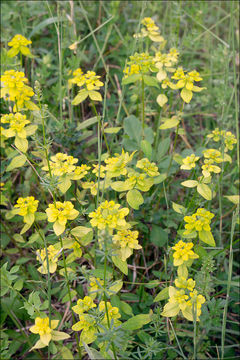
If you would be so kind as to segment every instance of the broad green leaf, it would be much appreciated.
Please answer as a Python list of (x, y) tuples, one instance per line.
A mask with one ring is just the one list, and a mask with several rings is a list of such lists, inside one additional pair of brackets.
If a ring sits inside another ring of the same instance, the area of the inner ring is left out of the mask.
[(74, 360), (74, 358), (71, 351), (65, 346), (64, 346), (60, 348), (61, 358), (63, 360)]
[(176, 127), (179, 123), (180, 122), (179, 119), (175, 118), (177, 117), (172, 117), (171, 119), (167, 119), (163, 124), (159, 126), (159, 129), (165, 130), (163, 129), (168, 129)]
[(162, 107), (166, 104), (168, 100), (167, 96), (163, 94), (159, 94), (156, 100), (158, 104)]
[(162, 182), (167, 178), (167, 174), (166, 173), (162, 173), (164, 174), (161, 174), (154, 178), (154, 184), (158, 184)]
[(203, 231), (199, 231), (199, 236), (200, 240), (204, 242), (205, 243), (206, 243), (211, 246), (214, 247), (216, 246), (215, 241), (211, 232), (209, 231), (201, 230)]
[(140, 145), (143, 152), (148, 159), (151, 160), (152, 152), (152, 147), (150, 143), (146, 140), (142, 140)]
[(151, 320), (151, 314), (140, 314), (131, 318), (124, 323), (123, 322), (122, 328), (126, 330), (131, 330), (131, 331), (142, 328), (145, 324), (148, 324)]
[(172, 206), (174, 211), (178, 213), (183, 215), (185, 214), (187, 209), (183, 206), (176, 203), (172, 201)]
[(142, 75), (140, 74), (135, 74), (131, 75), (127, 77), (122, 80), (122, 84), (125, 85), (136, 82), (137, 81), (141, 79), (142, 77)]
[(158, 302), (169, 298), (169, 288), (167, 287), (163, 289), (162, 289), (154, 299), (153, 301), (156, 302)]
[(181, 98), (185, 101), (183, 102), (189, 103), (191, 100), (193, 95), (192, 91), (185, 88), (183, 88), (180, 94)]
[(25, 224), (20, 233), (20, 235), (24, 234), (26, 232), (31, 228), (32, 224)]
[(127, 263), (126, 261), (122, 261), (118, 256), (112, 256), (112, 260), (114, 264), (120, 271), (126, 275), (128, 275), (128, 268)]
[(139, 143), (141, 139), (142, 129), (140, 121), (133, 115), (131, 115), (124, 119), (124, 132), (132, 139), (136, 140), (137, 143)]
[(88, 355), (90, 360), (104, 360), (105, 358), (106, 357), (102, 357), (101, 353), (95, 349), (90, 347), (83, 341), (82, 342), (82, 343)]
[(170, 140), (171, 139), (167, 138), (163, 140), (158, 144), (158, 147), (157, 158), (159, 162), (164, 155), (165, 155), (169, 148), (170, 144)]
[(212, 192), (211, 190), (208, 186), (208, 185), (201, 183), (200, 182), (197, 186), (197, 190), (200, 195), (207, 200), (211, 200), (212, 198)]
[(19, 278), (15, 283), (13, 287), (15, 290), (20, 291), (22, 290), (23, 286), (23, 279)]
[(25, 163), (27, 159), (28, 158), (24, 155), (21, 155), (14, 157), (8, 166), (6, 170), (6, 171), (10, 171), (16, 168), (22, 167)]
[(123, 127), (111, 127), (104, 129), (104, 133), (111, 134), (115, 134), (119, 132), (122, 128)]
[(29, 136), (33, 135), (36, 131), (38, 127), (37, 125), (30, 125), (25, 128), (27, 136)]
[(41, 340), (38, 340), (36, 343), (30, 350), (31, 351), (35, 349), (40, 349), (45, 347), (48, 345), (44, 344)]
[(155, 244), (156, 246), (161, 247), (167, 242), (168, 238), (168, 234), (160, 227), (156, 225), (153, 225), (152, 228), (150, 235), (150, 239), (151, 243)]
[(223, 196), (226, 198), (230, 201), (236, 205), (238, 205), (240, 201), (240, 196), (238, 195), (232, 195), (230, 196)]
[(112, 294), (114, 293), (114, 294), (118, 293), (121, 289), (123, 285), (123, 284), (122, 280), (119, 280), (115, 281), (113, 285), (109, 287), (109, 291), (111, 295)]
[(64, 194), (68, 191), (67, 190), (71, 187), (71, 180), (67, 178), (66, 178), (60, 183), (59, 183), (57, 187), (59, 188), (63, 195)]
[(192, 188), (197, 186), (198, 185), (198, 181), (194, 180), (188, 180), (183, 182), (180, 184), (186, 187)]
[(158, 82), (156, 79), (156, 78), (153, 77), (148, 75), (143, 75), (144, 84), (145, 84), (152, 87), (157, 87), (157, 88), (159, 87)]
[[(64, 303), (70, 301), (69, 295), (67, 291), (67, 294), (62, 298), (61, 302)], [(77, 291), (75, 290), (71, 290), (70, 292), (71, 300), (77, 295)]]
[(92, 232), (92, 229), (87, 227), (79, 226), (76, 227), (71, 230), (71, 234), (75, 236), (76, 237), (80, 238), (80, 239), (87, 235), (88, 233)]
[(133, 189), (129, 191), (128, 190), (127, 197), (126, 196), (128, 204), (133, 208), (133, 209), (138, 210), (140, 205), (142, 205), (144, 201), (144, 200), (141, 194), (138, 190), (134, 189)]
[(133, 316), (133, 312), (131, 306), (127, 303), (123, 301), (120, 301), (120, 310), (121, 310), (126, 314), (132, 316)]
[(84, 101), (87, 97), (89, 94), (87, 90), (84, 89), (80, 91), (77, 96), (73, 99), (72, 104), (73, 105), (77, 105)]
[(14, 234), (13, 237), (17, 242), (21, 243), (25, 243), (25, 241), (23, 237), (19, 234)]
[(131, 187), (130, 186), (127, 182), (123, 181), (116, 181), (112, 183), (111, 184), (111, 188), (116, 191), (119, 192), (127, 191), (130, 190)]
[(64, 332), (54, 330), (53, 329), (51, 333), (52, 339), (52, 340), (57, 341), (65, 340), (66, 339), (70, 338), (70, 335)]

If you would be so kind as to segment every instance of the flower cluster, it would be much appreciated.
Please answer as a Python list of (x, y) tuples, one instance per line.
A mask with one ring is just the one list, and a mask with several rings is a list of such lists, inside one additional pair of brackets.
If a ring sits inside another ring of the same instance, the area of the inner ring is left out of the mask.
[[(55, 272), (57, 268), (57, 264), (60, 253), (53, 245), (50, 245), (47, 249), (48, 260), (49, 266), (49, 271), (50, 273), (54, 273)], [(40, 249), (36, 251), (37, 256), (37, 260), (40, 261), (41, 265), (38, 269), (39, 272), (43, 274), (47, 274), (48, 273), (47, 264), (46, 250), (44, 249), (40, 250)]]
[(141, 24), (145, 27), (141, 28), (141, 32), (133, 35), (134, 37), (139, 38), (149, 37), (153, 42), (163, 42), (164, 40), (164, 39), (160, 34), (159, 28), (155, 23), (153, 19), (149, 17), (145, 17), (141, 22)]
[(192, 263), (192, 260), (196, 259), (199, 257), (192, 249), (194, 245), (192, 242), (186, 243), (181, 240), (171, 248), (174, 250), (173, 256), (174, 262), (173, 261), (174, 266), (189, 265), (187, 264)]
[(129, 65), (126, 68), (123, 72), (125, 74), (124, 78), (126, 78), (131, 75), (136, 74), (144, 74), (154, 70), (154, 61), (152, 56), (147, 53), (135, 53), (134, 55), (130, 56), (130, 61), (126, 63)]
[(179, 52), (175, 48), (171, 48), (169, 52), (170, 53), (162, 53), (161, 51), (157, 51), (153, 60), (157, 69), (158, 69), (157, 77), (158, 81), (162, 82), (162, 81), (167, 79), (167, 72), (171, 73), (175, 71), (174, 67), (178, 61)]
[(49, 204), (49, 206), (46, 210), (47, 215), (48, 217), (48, 221), (54, 223), (53, 227), (54, 231), (57, 236), (61, 235), (64, 231), (66, 226), (67, 220), (73, 220), (78, 216), (79, 212), (79, 211), (75, 210), (73, 204), (69, 201), (65, 201), (62, 203), (58, 201), (54, 204)]
[(89, 216), (91, 218), (90, 222), (93, 227), (97, 227), (99, 230), (103, 230), (107, 228), (112, 229), (118, 229), (122, 230), (128, 226), (125, 219), (129, 212), (129, 208), (121, 208), (120, 210), (120, 204), (117, 204), (113, 201), (108, 201), (106, 200), (105, 202), (101, 203), (97, 209), (93, 212), (90, 213)]
[(6, 138), (15, 137), (15, 145), (20, 151), (25, 152), (27, 151), (28, 147), (28, 142), (26, 138), (27, 136), (31, 135), (36, 131), (37, 127), (36, 125), (32, 125), (26, 127), (24, 126), (30, 123), (30, 121), (26, 119), (26, 115), (21, 115), (23, 114), (16, 112), (18, 113), (13, 114), (15, 113), (6, 114), (1, 117), (1, 122), (4, 124), (8, 124), (8, 128), (7, 129), (3, 128), (2, 133)]
[(20, 34), (18, 34), (14, 36), (10, 42), (8, 42), (8, 46), (12, 47), (7, 53), (9, 57), (13, 57), (17, 55), (19, 52), (26, 56), (31, 56), (30, 48), (26, 47), (32, 43), (32, 41), (27, 39), (23, 36)]
[[(61, 153), (57, 153), (56, 155), (51, 157), (49, 163), (51, 174), (59, 177), (59, 183), (57, 187), (64, 193), (68, 190), (71, 185), (71, 180), (79, 180), (83, 178), (87, 174), (91, 167), (83, 163), (81, 166), (74, 165), (79, 161), (75, 158), (66, 154)], [(49, 171), (48, 164), (42, 168), (45, 171)]]
[(182, 159), (182, 164), (180, 168), (184, 170), (191, 170), (196, 167), (196, 163), (199, 159), (200, 158), (194, 155), (196, 154), (190, 154), (192, 155), (185, 157), (187, 158)]
[(216, 129), (212, 131), (212, 133), (207, 135), (208, 138), (212, 138), (214, 140), (212, 141), (218, 142), (221, 140), (225, 145), (224, 152), (226, 152), (233, 149), (233, 145), (237, 143), (237, 140), (234, 134), (233, 135), (230, 131), (220, 130), (217, 127)]
[(211, 230), (210, 223), (211, 225), (211, 220), (214, 216), (215, 215), (203, 208), (199, 208), (196, 213), (190, 216), (185, 216), (184, 219), (185, 223), (186, 221), (184, 235), (189, 236), (196, 237), (198, 232), (200, 240), (210, 245), (215, 246), (215, 242), (212, 235)]
[(201, 314), (201, 309), (202, 305), (206, 300), (204, 296), (198, 294), (197, 290), (193, 290), (195, 286), (195, 282), (192, 278), (188, 279), (181, 277), (175, 280), (175, 286), (181, 290), (179, 290), (172, 286), (169, 287), (169, 298), (168, 302), (164, 307), (163, 311), (160, 315), (167, 317), (173, 317), (179, 314), (180, 310), (185, 318), (190, 321), (194, 321), (194, 317), (198, 321)]
[(202, 80), (202, 79), (199, 74), (196, 70), (194, 70), (185, 74), (185, 71), (181, 68), (183, 67), (179, 67), (171, 78), (171, 79), (178, 80), (178, 82), (173, 86), (177, 89), (182, 89), (180, 95), (183, 100), (187, 103), (191, 101), (193, 94), (193, 92), (199, 92), (205, 89), (204, 87), (202, 88), (195, 85), (194, 86), (194, 82), (198, 82)]
[(39, 201), (37, 200), (32, 196), (29, 196), (25, 198), (20, 197), (17, 201), (17, 202), (14, 206), (16, 209), (17, 207), (16, 213), (21, 216), (23, 216), (23, 220), (26, 224), (31, 225), (32, 225), (35, 220), (35, 213), (37, 210)]
[(138, 231), (133, 231), (127, 229), (125, 230), (116, 231), (118, 232), (113, 236), (112, 240), (116, 247), (116, 250), (118, 257), (119, 255), (122, 261), (126, 261), (126, 259), (132, 255), (133, 251), (133, 249), (140, 249), (143, 247), (142, 246), (138, 244)]
[[(103, 327), (108, 327), (108, 319), (114, 326), (118, 326), (122, 323), (118, 320), (121, 316), (117, 307), (112, 307), (111, 303), (109, 302), (100, 301), (97, 309), (93, 313), (92, 309), (96, 308), (96, 305), (93, 301), (91, 297), (85, 296), (83, 300), (81, 299), (77, 301), (77, 305), (72, 308), (74, 312), (79, 315), (79, 321), (71, 327), (75, 331), (81, 331), (80, 339), (80, 343), (84, 342), (87, 344), (91, 343), (97, 339), (97, 333), (103, 331)], [(107, 312), (105, 311), (107, 307)]]
[(130, 156), (127, 151), (126, 154), (122, 148), (122, 153), (121, 155), (117, 154), (113, 157), (105, 159), (106, 167), (105, 167), (107, 174), (106, 172), (106, 177), (109, 178), (117, 177), (121, 175), (126, 175), (127, 173), (126, 165), (131, 161), (134, 155), (134, 153), (133, 152)]
[(13, 108), (14, 113), (24, 108), (31, 110), (39, 110), (37, 106), (32, 102), (31, 103), (30, 99), (34, 94), (34, 93), (32, 88), (26, 85), (28, 81), (23, 72), (12, 70), (8, 70), (0, 77), (1, 85), (1, 98), (5, 98), (16, 103)]
[(83, 89), (79, 91), (78, 95), (74, 98), (73, 102), (73, 105), (77, 105), (83, 101), (89, 96), (91, 100), (100, 101), (102, 101), (102, 97), (100, 93), (98, 91), (103, 85), (104, 87), (104, 83), (99, 80), (101, 78), (93, 71), (88, 71), (85, 75), (80, 67), (73, 72), (73, 78), (69, 80), (69, 83), (70, 87), (74, 84), (75, 84), (79, 87), (83, 87)]
[(222, 172), (221, 171), (221, 168), (218, 166), (214, 165), (214, 162), (219, 163), (223, 162), (224, 161), (221, 157), (221, 152), (215, 149), (208, 149), (203, 151), (204, 158), (204, 164), (202, 167), (202, 173), (204, 177), (208, 177), (211, 176), (211, 172), (218, 173)]
[(136, 167), (142, 169), (147, 175), (151, 177), (155, 177), (161, 174), (158, 172), (158, 168), (154, 162), (151, 163), (147, 158), (144, 158), (140, 160), (139, 159), (136, 165)]

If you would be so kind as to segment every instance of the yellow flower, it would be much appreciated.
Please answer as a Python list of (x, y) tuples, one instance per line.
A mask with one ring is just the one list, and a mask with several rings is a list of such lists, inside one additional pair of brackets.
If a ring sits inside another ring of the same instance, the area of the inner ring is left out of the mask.
[(195, 286), (195, 282), (192, 278), (188, 279), (187, 279), (182, 276), (181, 276), (176, 279), (175, 280), (175, 284), (177, 288), (187, 289), (191, 291), (193, 291), (193, 290)]
[(71, 88), (72, 84), (76, 84), (80, 87), (84, 87), (73, 100), (73, 105), (77, 105), (83, 101), (89, 96), (91, 100), (100, 101), (102, 101), (102, 97), (100, 93), (97, 91), (101, 88), (100, 87), (104, 86), (104, 83), (99, 80), (100, 76), (97, 76), (95, 72), (91, 71), (87, 71), (87, 73), (83, 74), (81, 69), (80, 68), (73, 72), (74, 78), (70, 79), (69, 82)]
[(191, 250), (192, 249), (194, 245), (192, 242), (188, 243), (184, 243), (181, 239), (176, 245), (171, 248), (176, 251), (173, 253), (174, 263), (173, 261), (174, 266), (179, 266), (189, 261), (190, 260), (199, 258), (200, 257)]
[(104, 281), (99, 278), (91, 277), (90, 277), (89, 281), (90, 279), (89, 286), (90, 286), (89, 293), (92, 298), (95, 298), (97, 294), (97, 292), (101, 291), (103, 286), (104, 286)]
[(37, 210), (38, 205), (39, 201), (37, 200), (32, 196), (24, 198), (20, 197), (17, 201), (17, 203), (13, 206), (16, 208), (20, 208), (17, 210), (17, 214), (21, 216), (23, 216), (23, 221), (29, 225), (32, 225), (35, 219), (35, 215), (34, 215)]
[(216, 129), (212, 131), (212, 133), (207, 135), (208, 138), (214, 138), (212, 139), (216, 142), (218, 142), (225, 131), (220, 131), (219, 128), (216, 128)]
[(78, 216), (79, 212), (79, 211), (75, 210), (73, 205), (70, 201), (66, 201), (62, 202), (57, 201), (56, 204), (49, 204), (49, 206), (46, 210), (49, 222), (54, 222), (53, 228), (55, 233), (57, 236), (61, 235), (64, 231), (66, 226), (67, 220), (73, 220)]
[(17, 55), (20, 51), (23, 55), (27, 56), (31, 55), (31, 53), (28, 47), (26, 47), (32, 43), (32, 41), (27, 39), (23, 36), (19, 34), (16, 34), (8, 44), (8, 45), (13, 48), (9, 50), (7, 54), (8, 54), (9, 57), (13, 57)]
[(235, 136), (229, 131), (228, 130), (225, 134), (225, 138), (224, 141), (226, 146), (224, 151), (226, 152), (227, 150), (231, 150), (233, 149), (233, 145), (237, 143), (237, 140)]
[(127, 173), (126, 165), (131, 161), (133, 157), (135, 152), (133, 152), (130, 156), (127, 151), (126, 154), (122, 148), (122, 153), (121, 155), (117, 154), (115, 154), (115, 157), (113, 157), (105, 159), (107, 175), (108, 178), (117, 177), (121, 175), (126, 175)]
[(1, 85), (1, 98), (7, 98), (11, 101), (14, 101), (15, 103), (13, 110), (15, 112), (25, 107), (31, 110), (38, 110), (37, 106), (29, 100), (34, 94), (33, 89), (25, 84), (28, 82), (28, 81), (23, 72), (12, 70), (8, 70), (0, 77)]
[(93, 227), (97, 227), (100, 230), (102, 230), (106, 228), (106, 227), (112, 229), (123, 229), (127, 227), (127, 222), (126, 224), (125, 216), (129, 214), (129, 210), (128, 208), (124, 208), (120, 209), (120, 204), (116, 204), (114, 201), (110, 201), (110, 202), (106, 200), (105, 202), (101, 203), (97, 209), (89, 214), (90, 215), (88, 216), (92, 218), (90, 222)]
[(190, 292), (190, 299), (191, 300), (187, 301), (187, 307), (185, 311), (184, 316), (186, 318), (190, 321), (194, 321), (194, 313), (196, 313), (196, 321), (199, 321), (199, 317), (201, 314), (201, 309), (203, 302), (204, 304), (206, 300), (204, 296), (198, 294), (197, 290), (192, 291), (194, 292)]
[(80, 315), (84, 313), (84, 312), (88, 312), (91, 309), (97, 306), (96, 305), (95, 303), (94, 303), (92, 298), (88, 296), (86, 296), (82, 299), (80, 299), (77, 301), (77, 305), (73, 306), (72, 308), (75, 313)]
[(183, 70), (180, 66), (171, 78), (178, 81), (175, 85), (177, 89), (181, 89), (182, 88), (180, 95), (183, 100), (187, 103), (191, 101), (193, 94), (193, 92), (199, 92), (207, 88), (201, 88), (197, 86), (194, 85), (194, 82), (198, 82), (202, 80), (202, 79), (199, 74), (196, 70), (189, 72), (185, 75)]
[(48, 346), (52, 338), (52, 330), (54, 329), (58, 326), (59, 320), (51, 320), (51, 325), (49, 325), (49, 319), (48, 317), (44, 318), (37, 317), (35, 320), (35, 325), (34, 325), (29, 329), (32, 333), (41, 335), (40, 336), (40, 339), (42, 343), (46, 346)]
[[(130, 190), (134, 188), (138, 189), (144, 192), (149, 191), (149, 189), (153, 186), (154, 182), (155, 181), (151, 178), (148, 178), (146, 174), (141, 174), (131, 169), (128, 173), (128, 178), (125, 182), (126, 188), (126, 190)], [(147, 170), (150, 171), (152, 170)]]
[(153, 177), (160, 175), (159, 171), (158, 173), (158, 168), (154, 162), (151, 163), (147, 158), (144, 158), (140, 160), (139, 159), (136, 165), (136, 167), (141, 169), (145, 172), (146, 172), (148, 176)]
[(114, 244), (118, 247), (118, 252), (120, 256), (122, 261), (126, 261), (126, 259), (132, 255), (133, 251), (133, 249), (140, 249), (143, 247), (138, 244), (138, 231), (124, 230), (120, 230), (113, 236), (112, 240)]
[(196, 157), (195, 154), (190, 154), (192, 155), (188, 156), (182, 160), (183, 164), (181, 165), (180, 169), (186, 170), (190, 170), (196, 166), (196, 161), (200, 160), (199, 159), (199, 157)]
[[(49, 270), (50, 273), (54, 273), (56, 271), (57, 267), (58, 259), (60, 255), (60, 252), (52, 245), (50, 245), (47, 249), (48, 254)], [(41, 262), (41, 266), (38, 269), (39, 272), (43, 274), (47, 274), (48, 273), (47, 264), (46, 252), (45, 249), (40, 250), (40, 249), (36, 251), (37, 256), (37, 260)]]
[(153, 68), (154, 64), (153, 57), (151, 56), (147, 53), (135, 53), (134, 55), (130, 56), (130, 60), (131, 61), (127, 62), (128, 67), (126, 67), (123, 71), (125, 74), (124, 78), (125, 78), (133, 74), (143, 74), (149, 72)]

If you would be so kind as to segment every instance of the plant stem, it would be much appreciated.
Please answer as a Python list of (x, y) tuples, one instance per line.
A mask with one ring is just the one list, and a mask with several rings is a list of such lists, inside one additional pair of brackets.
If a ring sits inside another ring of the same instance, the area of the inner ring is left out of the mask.
[(145, 123), (144, 125), (145, 119), (145, 106), (144, 91), (144, 79), (142, 75), (141, 88), (142, 92), (141, 96), (142, 94), (142, 137), (144, 137), (144, 129)]

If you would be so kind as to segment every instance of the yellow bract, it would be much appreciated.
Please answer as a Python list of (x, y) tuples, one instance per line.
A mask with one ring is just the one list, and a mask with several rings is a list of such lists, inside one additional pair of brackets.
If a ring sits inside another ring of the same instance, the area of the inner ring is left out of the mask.
[(70, 201), (66, 201), (62, 202), (57, 201), (56, 204), (49, 204), (49, 206), (46, 210), (49, 222), (54, 222), (53, 228), (55, 233), (57, 236), (61, 235), (64, 231), (66, 226), (67, 220), (73, 220), (78, 216), (79, 212), (79, 211), (75, 210), (73, 205)]
[(15, 208), (19, 208), (17, 212), (17, 214), (23, 216), (23, 221), (29, 225), (32, 225), (35, 219), (35, 215), (34, 215), (37, 210), (38, 205), (39, 201), (37, 200), (32, 196), (24, 198), (20, 197), (17, 201), (17, 202), (14, 206)]
[(29, 100), (34, 94), (33, 89), (25, 84), (28, 82), (28, 81), (23, 72), (12, 70), (8, 70), (0, 77), (1, 85), (1, 98), (3, 97), (15, 102), (13, 109), (14, 112), (17, 112), (25, 107), (31, 110), (39, 110), (35, 104)]
[[(54, 273), (55, 272), (57, 268), (57, 264), (60, 253), (53, 245), (50, 245), (47, 249), (48, 255), (49, 271), (50, 273)], [(39, 272), (43, 274), (47, 274), (48, 273), (47, 264), (46, 252), (45, 249), (40, 250), (40, 249), (36, 251), (37, 256), (37, 260), (41, 262), (41, 266), (38, 269)]]
[(133, 157), (135, 152), (133, 152), (130, 156), (127, 151), (126, 154), (122, 148), (122, 153), (121, 155), (117, 154), (113, 157), (105, 159), (106, 166), (105, 168), (107, 173), (106, 175), (108, 178), (117, 177), (121, 175), (126, 175), (127, 173), (126, 165), (131, 161)]
[(138, 244), (138, 231), (125, 230), (121, 230), (116, 232), (118, 233), (114, 235), (112, 239), (113, 243), (116, 245), (117, 249), (117, 253), (120, 257), (122, 261), (124, 261), (133, 254), (133, 249), (140, 249), (143, 247)]
[(160, 175), (159, 171), (158, 173), (158, 168), (154, 162), (151, 163), (147, 158), (144, 158), (140, 160), (139, 159), (136, 165), (136, 167), (142, 169), (148, 176), (153, 177)]
[(80, 299), (77, 301), (77, 305), (72, 307), (72, 308), (75, 313), (80, 315), (84, 313), (85, 312), (87, 312), (92, 308), (96, 307), (96, 304), (94, 303), (92, 298), (88, 296), (86, 296), (82, 299)]
[(130, 61), (126, 63), (129, 65), (123, 70), (124, 75), (125, 74), (124, 78), (126, 78), (131, 75), (134, 74), (142, 74), (146, 73), (150, 71), (154, 65), (153, 57), (147, 53), (135, 53), (134, 55), (130, 56)]
[(141, 24), (145, 27), (143, 28), (142, 28), (140, 33), (132, 35), (135, 36), (133, 37), (140, 38), (148, 37), (154, 42), (163, 42), (164, 40), (164, 38), (160, 35), (160, 31), (158, 26), (155, 23), (153, 19), (149, 17), (145, 17), (141, 22)]
[(93, 227), (97, 227), (100, 231), (106, 228), (114, 229), (118, 229), (121, 230), (128, 227), (127, 222), (126, 224), (125, 216), (127, 216), (129, 212), (129, 208), (124, 208), (120, 209), (120, 204), (117, 204), (113, 201), (107, 201), (107, 200), (101, 204), (100, 205), (95, 211), (90, 213), (89, 215), (92, 219), (91, 218), (90, 222)]
[(41, 335), (40, 336), (40, 339), (42, 343), (46, 346), (48, 346), (49, 343), (52, 338), (52, 330), (56, 328), (58, 326), (59, 320), (51, 320), (51, 325), (49, 325), (49, 319), (48, 317), (44, 318), (37, 317), (35, 320), (35, 325), (34, 325), (29, 329), (32, 333)]
[(196, 213), (195, 213), (191, 216), (186, 216), (185, 215), (184, 220), (187, 224), (185, 226), (186, 231), (183, 233), (187, 235), (193, 233), (194, 231), (198, 231), (199, 232), (203, 230), (207, 231), (211, 231), (211, 227), (210, 226), (211, 220), (214, 216), (215, 215), (203, 208), (199, 208)]
[(104, 83), (99, 80), (100, 76), (97, 76), (95, 72), (93, 71), (88, 71), (85, 75), (80, 67), (73, 72), (73, 78), (69, 80), (69, 85), (71, 89), (73, 83), (78, 85), (76, 86), (83, 87), (83, 89), (79, 91), (78, 95), (75, 97), (72, 103), (73, 105), (77, 105), (83, 101), (89, 96), (91, 100), (100, 101), (102, 101), (102, 97), (99, 91), (100, 87), (104, 86)]
[(173, 253), (174, 263), (173, 261), (174, 266), (180, 266), (188, 262), (189, 260), (196, 259), (199, 257), (198, 255), (194, 253), (192, 249), (194, 245), (192, 242), (188, 243), (186, 243), (181, 240), (176, 244), (176, 245), (171, 248), (176, 251)]
[(13, 57), (17, 55), (20, 51), (23, 55), (27, 56), (31, 55), (30, 49), (26, 46), (31, 45), (32, 41), (27, 39), (23, 36), (19, 34), (16, 34), (8, 44), (8, 45), (13, 48), (9, 50), (7, 54), (8, 54), (9, 57)]

